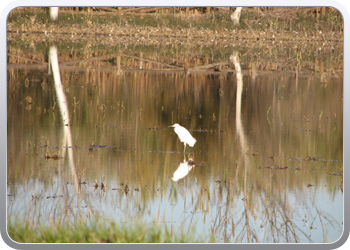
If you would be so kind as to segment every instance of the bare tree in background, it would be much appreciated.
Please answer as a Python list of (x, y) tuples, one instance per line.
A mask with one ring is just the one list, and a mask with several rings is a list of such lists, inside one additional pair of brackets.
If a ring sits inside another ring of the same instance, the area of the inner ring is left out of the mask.
[(231, 15), (231, 19), (233, 22), (234, 26), (239, 25), (240, 16), (241, 16), (242, 7), (236, 7), (236, 9)]
[(56, 19), (57, 21), (58, 15), (59, 7), (50, 7), (50, 16), (51, 20), (55, 21)]

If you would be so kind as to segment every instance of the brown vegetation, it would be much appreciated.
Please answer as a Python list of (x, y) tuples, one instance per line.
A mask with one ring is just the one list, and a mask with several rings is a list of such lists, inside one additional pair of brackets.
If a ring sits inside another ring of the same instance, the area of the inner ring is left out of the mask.
[[(72, 44), (84, 46), (83, 53), (75, 51), (60, 60), (62, 69), (83, 70), (90, 68), (99, 67), (101, 71), (114, 71), (117, 65), (118, 72), (139, 69), (175, 71), (184, 72), (189, 70), (205, 73), (226, 74), (235, 70), (228, 59), (233, 49), (238, 51), (241, 57), (242, 69), (257, 72), (278, 71), (309, 74), (318, 72), (322, 75), (326, 72), (339, 77), (343, 69), (343, 26), (341, 14), (333, 8), (295, 8), (269, 7), (243, 8), (240, 26), (233, 26), (230, 15), (235, 8), (188, 8), (150, 7), (129, 8), (107, 7), (74, 8), (60, 8), (58, 21), (54, 22), (50, 20), (47, 8), (17, 8), (10, 13), (7, 25), (8, 45), (24, 43), (24, 46), (8, 46), (9, 69), (13, 63), (21, 63), (26, 66), (47, 67), (46, 51), (41, 56), (36, 48), (50, 44), (61, 44), (64, 49), (72, 47)], [(28, 47), (35, 50), (34, 55), (30, 50), (26, 51), (23, 47)], [(147, 53), (143, 48), (148, 46)]]

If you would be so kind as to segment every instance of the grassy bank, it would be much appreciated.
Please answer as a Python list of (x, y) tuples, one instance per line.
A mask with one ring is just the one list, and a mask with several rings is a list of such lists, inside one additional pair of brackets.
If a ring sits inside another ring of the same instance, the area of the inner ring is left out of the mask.
[(211, 44), (211, 39), (215, 38), (226, 39), (251, 39), (255, 40), (272, 39), (278, 39), (294, 41), (343, 41), (343, 20), (340, 12), (332, 8), (328, 8), (323, 15), (319, 15), (316, 8), (296, 8), (288, 7), (263, 10), (254, 8), (244, 8), (242, 14), (239, 25), (234, 26), (230, 18), (232, 12), (229, 8), (215, 9), (208, 14), (198, 14), (194, 8), (186, 15), (172, 7), (168, 12), (157, 11), (150, 13), (133, 13), (127, 12), (119, 14), (118, 12), (108, 12), (98, 9), (94, 11), (68, 11), (64, 8), (60, 8), (59, 17), (55, 22), (50, 20), (47, 8), (16, 8), (8, 16), (7, 28), (9, 32), (32, 34), (36, 36), (40, 33), (45, 33), (46, 38), (57, 39), (54, 34), (68, 35), (72, 39), (86, 39), (88, 35), (132, 36), (133, 42), (143, 43), (149, 40), (157, 40), (161, 37), (192, 38), (201, 38), (203, 43)]
[[(239, 26), (233, 26), (230, 16), (233, 10), (228, 8), (212, 8), (207, 15), (207, 9), (199, 8), (189, 8), (189, 15), (184, 14), (185, 8), (157, 8), (154, 12), (141, 13), (134, 9), (123, 8), (123, 12), (120, 16), (116, 8), (109, 8), (109, 12), (102, 8), (77, 8), (73, 11), (68, 8), (60, 8), (58, 21), (49, 20), (48, 8), (17, 8), (10, 13), (7, 20), (7, 30), (8, 52), (11, 56), (18, 54), (25, 58), (24, 63), (28, 63), (28, 59), (43, 62), (49, 45), (55, 44), (61, 53), (74, 51), (74, 60), (84, 60), (87, 55), (104, 56), (114, 53), (125, 57), (121, 61), (121, 67), (129, 67), (136, 61), (147, 59), (158, 64), (149, 63), (148, 69), (159, 69), (159, 64), (172, 64), (181, 69), (228, 61), (233, 49), (241, 54), (242, 69), (275, 70), (291, 71), (302, 70), (308, 73), (312, 71), (326, 71), (336, 74), (343, 70), (343, 20), (340, 12), (333, 8), (326, 8), (322, 15), (319, 8), (289, 8), (243, 8)], [(116, 65), (116, 59), (103, 60), (109, 64)], [(69, 61), (72, 55), (64, 60)], [(227, 69), (221, 66), (220, 70)], [(44, 53), (38, 56), (38, 52)]]
[(20, 243), (185, 243), (214, 242), (214, 239), (199, 239), (192, 234), (194, 233), (182, 232), (175, 234), (169, 229), (164, 229), (159, 225), (154, 224), (150, 225), (143, 224), (125, 225), (118, 225), (114, 222), (96, 223), (91, 225), (87, 225), (82, 222), (78, 222), (73, 225), (62, 225), (57, 223), (48, 225), (41, 224), (36, 226), (30, 225), (26, 225), (19, 221), (15, 221), (9, 220), (7, 227), (8, 231), (8, 234), (13, 241)]

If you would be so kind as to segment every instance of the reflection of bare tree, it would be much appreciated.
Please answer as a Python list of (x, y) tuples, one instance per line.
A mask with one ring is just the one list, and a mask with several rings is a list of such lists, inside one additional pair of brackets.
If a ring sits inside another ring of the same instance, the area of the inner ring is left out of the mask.
[(242, 125), (241, 108), (242, 103), (243, 83), (243, 77), (239, 60), (238, 53), (237, 51), (234, 51), (230, 58), (230, 59), (233, 63), (235, 67), (236, 75), (237, 86), (236, 99), (236, 130), (239, 137), (242, 150), (242, 153), (245, 149), (246, 139), (245, 140), (244, 130)]
[[(62, 123), (64, 131), (64, 137), (62, 143), (63, 146), (67, 148), (69, 164), (71, 169), (71, 172), (74, 178), (76, 189), (78, 192), (78, 180), (75, 167), (73, 156), (73, 151), (68, 147), (73, 145), (72, 142), (72, 137), (70, 128), (69, 123), (69, 113), (67, 105), (67, 100), (62, 88), (61, 80), (60, 75), (58, 63), (57, 51), (57, 47), (50, 47), (50, 61), (54, 79), (57, 98), (59, 108), (62, 118)], [(62, 150), (63, 156), (65, 156), (66, 150)]]
[[(323, 240), (327, 241), (328, 234), (325, 224), (333, 230), (341, 230), (342, 226), (332, 215), (323, 212), (318, 209), (317, 204), (306, 196), (298, 196), (296, 203), (300, 203), (301, 209), (292, 209), (289, 205), (289, 199), (295, 196), (284, 189), (277, 192), (271, 191), (260, 191), (259, 196), (255, 196), (248, 185), (251, 181), (249, 178), (249, 159), (246, 155), (247, 142), (242, 123), (241, 109), (243, 86), (243, 79), (239, 62), (238, 53), (234, 52), (230, 58), (235, 65), (237, 86), (236, 101), (236, 128), (237, 136), (241, 149), (241, 163), (244, 167), (243, 190), (234, 190), (233, 185), (226, 183), (220, 187), (220, 195), (223, 201), (221, 207), (219, 204), (215, 216), (214, 223), (210, 229), (213, 234), (222, 236), (225, 242), (278, 242), (282, 243), (313, 242), (311, 235), (312, 230), (318, 227), (322, 227)], [(240, 195), (241, 197), (233, 202), (234, 195)], [(265, 186), (257, 186), (255, 187), (265, 189)], [(234, 186), (239, 188), (241, 185)]]
[[(310, 231), (317, 227), (321, 227), (325, 242), (327, 239), (327, 231), (324, 226), (327, 224), (331, 226), (333, 230), (340, 230), (342, 226), (329, 214), (319, 211), (316, 205), (305, 200), (302, 201), (305, 207), (302, 212), (289, 209), (289, 206), (285, 204), (284, 200), (280, 197), (276, 197), (277, 202), (267, 204), (262, 201), (265, 213), (265, 218), (260, 227), (265, 229), (264, 233), (261, 234), (260, 241), (267, 242), (267, 241), (278, 242), (313, 242), (311, 236)], [(265, 198), (261, 196), (262, 200)], [(271, 240), (267, 239), (271, 237)]]
[[(62, 117), (62, 125), (64, 132), (64, 137), (62, 143), (62, 148), (66, 147), (66, 150), (62, 150), (62, 157), (64, 158), (66, 154), (66, 151), (68, 151), (68, 159), (71, 172), (74, 180), (74, 184), (76, 191), (78, 195), (78, 209), (80, 212), (80, 188), (79, 190), (80, 185), (77, 174), (74, 161), (73, 149), (70, 147), (73, 145), (72, 140), (72, 135), (69, 124), (69, 114), (66, 97), (63, 91), (63, 87), (61, 83), (58, 61), (57, 49), (54, 45), (50, 49), (50, 62), (53, 75), (54, 79), (55, 87), (59, 109)], [(88, 208), (90, 212), (92, 212), (90, 208)]]
[(323, 241), (327, 242), (329, 230), (338, 231), (342, 230), (342, 225), (330, 214), (320, 211), (315, 203), (311, 202), (306, 198), (300, 200), (304, 207), (301, 209), (290, 209), (282, 197), (276, 196), (272, 202), (265, 202), (269, 199), (263, 195), (255, 202), (254, 209), (249, 203), (249, 201), (244, 201), (244, 206), (239, 203), (243, 201), (237, 200), (233, 206), (232, 201), (233, 195), (232, 187), (228, 186), (223, 192), (226, 198), (226, 204), (219, 206), (214, 219), (214, 223), (211, 228), (212, 234), (222, 236), (225, 242), (246, 242), (257, 243), (261, 242), (286, 243), (300, 243), (313, 242), (312, 231), (317, 228), (322, 228)]
[[(244, 168), (244, 180), (243, 187), (244, 201), (243, 210), (239, 216), (231, 214), (231, 203), (232, 195), (231, 191), (232, 187), (228, 184), (227, 188), (226, 199), (226, 204), (218, 209), (212, 231), (215, 235), (220, 234), (224, 235), (225, 242), (229, 242), (231, 237), (244, 241), (252, 242), (257, 237), (254, 231), (254, 226), (251, 226), (250, 217), (250, 210), (251, 210), (249, 202), (250, 194), (247, 186), (249, 181), (248, 174), (248, 169), (250, 165), (249, 159), (246, 154), (246, 137), (242, 123), (242, 105), (243, 83), (243, 78), (238, 52), (234, 51), (230, 57), (231, 61), (234, 65), (236, 73), (236, 81), (237, 85), (236, 94), (236, 115), (235, 119), (236, 131), (240, 146), (240, 155), (236, 149), (236, 152)], [(221, 229), (225, 232), (220, 233)]]
[[(243, 127), (242, 122), (242, 114), (241, 112), (243, 88), (243, 77), (239, 58), (237, 50), (233, 52), (230, 58), (234, 65), (236, 73), (237, 90), (236, 95), (236, 129), (239, 139), (241, 147), (241, 153), (244, 166), (244, 199), (249, 200), (249, 192), (247, 188), (248, 182), (248, 168), (250, 164), (249, 160), (246, 155), (246, 138)], [(244, 204), (245, 209), (242, 215), (246, 221), (245, 226), (248, 242), (249, 242), (251, 238), (256, 236), (252, 236), (251, 228), (249, 221), (249, 207), (247, 201)]]

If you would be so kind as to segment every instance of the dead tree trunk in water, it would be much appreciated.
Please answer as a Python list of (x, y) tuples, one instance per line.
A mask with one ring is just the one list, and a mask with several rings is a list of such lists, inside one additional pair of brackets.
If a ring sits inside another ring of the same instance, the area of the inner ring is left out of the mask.
[(234, 26), (239, 25), (239, 22), (241, 14), (242, 7), (236, 7), (236, 9), (231, 15), (231, 19), (233, 22), (233, 24)]

